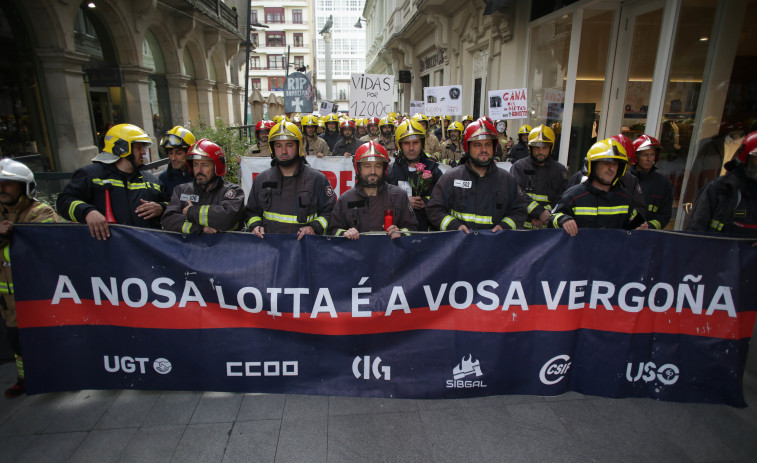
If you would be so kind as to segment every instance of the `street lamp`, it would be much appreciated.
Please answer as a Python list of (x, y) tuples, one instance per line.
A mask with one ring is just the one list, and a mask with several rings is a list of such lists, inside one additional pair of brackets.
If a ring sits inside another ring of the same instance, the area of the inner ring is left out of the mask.
[(360, 16), (354, 26), (356, 28), (362, 28), (361, 21), (367, 23), (367, 20), (361, 17)]

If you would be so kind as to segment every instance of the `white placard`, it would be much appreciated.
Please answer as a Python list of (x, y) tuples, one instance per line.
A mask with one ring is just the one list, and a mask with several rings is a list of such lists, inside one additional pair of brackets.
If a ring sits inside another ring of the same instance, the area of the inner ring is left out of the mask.
[(360, 118), (377, 117), (381, 118), (385, 116), (390, 112), (393, 99), (394, 75), (352, 73), (350, 81), (350, 100), (349, 113), (351, 117)]
[(522, 119), (527, 117), (527, 88), (520, 88), (522, 89), (494, 90), (488, 92), (489, 102), (489, 117), (494, 120), (511, 119)]
[(329, 101), (321, 101), (319, 112), (320, 115), (328, 115), (328, 114), (332, 113), (334, 103)]
[(420, 100), (412, 100), (414, 101), (410, 101), (410, 111), (409, 113), (411, 116), (417, 113), (425, 114), (424, 103), (424, 101)]
[(451, 86), (429, 87), (424, 88), (424, 114), (428, 116), (457, 115), (462, 115), (462, 85)]
[(551, 120), (561, 120), (564, 106), (565, 96), (565, 91), (553, 89), (550, 88), (545, 90), (541, 111), (541, 118)]

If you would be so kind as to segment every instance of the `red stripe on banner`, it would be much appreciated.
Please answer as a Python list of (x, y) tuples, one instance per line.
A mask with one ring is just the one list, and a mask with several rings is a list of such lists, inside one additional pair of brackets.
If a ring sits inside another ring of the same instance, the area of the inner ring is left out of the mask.
[(203, 308), (194, 302), (184, 307), (157, 308), (151, 304), (138, 308), (124, 306), (98, 305), (86, 300), (80, 305), (68, 300), (54, 306), (45, 301), (16, 301), (19, 328), (50, 327), (73, 325), (103, 325), (140, 328), (173, 329), (257, 328), (325, 335), (348, 335), (371, 334), (417, 330), (448, 330), (482, 332), (568, 331), (582, 328), (621, 333), (661, 333), (690, 335), (726, 339), (750, 338), (757, 316), (757, 311), (739, 312), (736, 318), (731, 317), (724, 311), (716, 311), (711, 315), (695, 314), (686, 309), (679, 313), (673, 309), (660, 313), (652, 312), (648, 307), (637, 313), (629, 313), (616, 307), (611, 311), (604, 308), (568, 310), (567, 306), (560, 306), (555, 310), (548, 310), (546, 306), (530, 306), (528, 312), (519, 309), (484, 311), (473, 305), (466, 309), (455, 309), (445, 305), (435, 312), (425, 308), (413, 309), (410, 314), (397, 310), (387, 316), (382, 312), (373, 312), (371, 317), (353, 317), (351, 312), (337, 312), (337, 318), (333, 318), (327, 313), (318, 313), (316, 319), (308, 312), (304, 312), (296, 319), (291, 312), (271, 316), (268, 312), (250, 313), (245, 311), (222, 308), (216, 303)]

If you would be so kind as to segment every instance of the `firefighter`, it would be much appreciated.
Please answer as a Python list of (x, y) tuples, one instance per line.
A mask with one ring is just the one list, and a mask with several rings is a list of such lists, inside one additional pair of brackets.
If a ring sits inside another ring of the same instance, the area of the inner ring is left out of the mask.
[(462, 123), (457, 121), (452, 123), (447, 129), (448, 138), (442, 145), (444, 152), (441, 161), (443, 164), (447, 164), (453, 167), (457, 165), (464, 154), (464, 150), (462, 140), (462, 136), (464, 129)]
[(641, 230), (648, 228), (643, 209), (634, 206), (634, 202), (630, 194), (621, 185), (620, 180), (625, 173), (628, 160), (625, 149), (617, 140), (609, 139), (595, 143), (587, 153), (587, 179), (565, 191), (558, 201), (548, 222), (553, 228), (562, 228), (571, 236), (575, 236), (580, 228), (634, 229)]
[(397, 156), (398, 149), (396, 141), (394, 136), (396, 128), (392, 119), (388, 116), (379, 120), (379, 136), (377, 140), (387, 152), (391, 158)]
[(451, 117), (447, 115), (441, 117), (441, 127), (439, 127), (434, 130), (434, 134), (440, 141), (443, 145), (446, 140), (448, 140), (448, 130), (451, 123)]
[(656, 171), (656, 164), (659, 160), (661, 145), (655, 138), (645, 134), (640, 136), (633, 141), (635, 156), (629, 157), (631, 166), (630, 172), (637, 177), (647, 206), (647, 218), (650, 228), (659, 230), (665, 228), (672, 216), (672, 185), (669, 179)]
[(332, 156), (341, 156), (348, 157), (352, 156), (363, 143), (355, 137), (356, 125), (355, 120), (345, 119), (340, 124), (340, 128), (339, 130), (341, 138), (336, 142), (333, 148)]
[(467, 153), (460, 164), (443, 175), (436, 186), (427, 207), (427, 213), (432, 224), (440, 230), (458, 230), (468, 233), (472, 230), (491, 230), (495, 232), (504, 229), (521, 229), (526, 218), (526, 200), (512, 175), (497, 166), (493, 159), (498, 136), (494, 126), (482, 118), (468, 125), (464, 132), (463, 145)]
[(269, 137), (272, 153), (272, 167), (259, 174), (253, 183), (245, 210), (245, 222), (248, 230), (262, 239), (266, 233), (297, 233), (298, 240), (309, 234), (324, 234), (328, 229), (328, 222), (336, 200), (333, 188), (324, 174), (308, 166), (305, 157), (301, 134), (294, 124), (283, 122), (273, 127)]
[(326, 141), (317, 135), (317, 130), (319, 122), (317, 116), (311, 115), (307, 115), (302, 118), (302, 125), (304, 128), (304, 132), (305, 154), (320, 158), (324, 156), (330, 156), (331, 152)]
[(358, 118), (353, 121), (355, 121), (356, 129), (356, 133), (355, 138), (360, 139), (365, 136), (367, 135), (366, 119), (364, 118)]
[(429, 230), (430, 224), (427, 218), (425, 208), (435, 184), (442, 175), (437, 163), (428, 158), (424, 150), (426, 132), (421, 124), (411, 119), (407, 119), (397, 126), (395, 133), (395, 139), (399, 149), (399, 154), (387, 173), (387, 182), (398, 186), (406, 191), (419, 224), (418, 229), (422, 231)]
[(465, 129), (466, 128), (467, 128), (474, 120), (472, 116), (470, 115), (465, 115), (462, 119), (462, 121), (461, 121)]
[(157, 178), (146, 172), (140, 172), (151, 141), (147, 134), (139, 127), (129, 124), (118, 124), (106, 132), (104, 149), (93, 160), (92, 164), (76, 170), (72, 179), (58, 196), (56, 205), (58, 210), (64, 218), (88, 225), (91, 235), (101, 241), (110, 237), (109, 223), (115, 223), (150, 228), (160, 228), (160, 220), (165, 206), (160, 204), (163, 194)]
[(360, 141), (365, 142), (377, 140), (379, 136), (379, 127), (380, 119), (377, 117), (366, 118), (367, 134), (359, 139)]
[(164, 229), (188, 234), (213, 233), (237, 229), (243, 214), (244, 203), (244, 193), (238, 185), (225, 181), (226, 167), (225, 155), (221, 147), (207, 139), (200, 139), (190, 149), (186, 162), (192, 165), (191, 169), (194, 174), (193, 182), (180, 185), (175, 189), (170, 202), (161, 220)]
[(25, 164), (6, 158), (0, 161), (0, 213), (2, 217), (0, 224), (0, 245), (3, 251), (0, 260), (2, 264), (0, 271), (0, 313), (5, 323), (7, 336), (12, 350), (15, 356), (18, 376), (16, 383), (5, 391), (5, 397), (12, 398), (21, 395), (26, 391), (21, 347), (16, 316), (14, 290), (11, 274), (11, 265), (9, 253), (9, 249), (14, 223), (57, 223), (63, 221), (50, 206), (34, 198), (36, 183), (32, 172)]
[(521, 159), (514, 163), (510, 171), (517, 181), (520, 187), (530, 199), (527, 209), (528, 217), (524, 225), (527, 229), (544, 227), (551, 214), (552, 207), (567, 188), (568, 178), (566, 167), (550, 157), (555, 141), (554, 131), (545, 125), (540, 125), (532, 130), (528, 137), (529, 156)]
[(757, 130), (747, 135), (731, 160), (725, 164), (726, 174), (717, 178), (705, 186), (698, 196), (691, 212), (687, 230), (703, 232), (704, 231), (724, 233), (753, 237), (757, 237)]
[(400, 237), (402, 233), (417, 230), (417, 221), (405, 191), (394, 185), (388, 184), (385, 179), (390, 160), (388, 153), (380, 144), (374, 141), (369, 141), (358, 148), (353, 160), (357, 182), (355, 186), (340, 196), (331, 216), (330, 227), (330, 234), (354, 240), (359, 239), (360, 233), (385, 231), (392, 239)]
[(256, 143), (247, 151), (246, 156), (257, 157), (269, 157), (271, 153), (268, 143), (269, 130), (274, 126), (273, 122), (269, 120), (262, 120), (255, 124), (255, 131)]
[(169, 164), (165, 171), (159, 175), (159, 180), (163, 190), (163, 200), (167, 203), (171, 198), (174, 189), (177, 185), (189, 182), (193, 180), (191, 169), (186, 161), (187, 152), (196, 140), (194, 135), (187, 129), (181, 126), (175, 126), (164, 135), (160, 142), (160, 145), (169, 159)]
[(425, 115), (417, 112), (412, 118), (412, 120), (417, 122), (422, 126), (425, 133), (425, 142), (424, 151), (428, 157), (434, 161), (438, 161), (443, 151), (441, 144), (438, 139), (429, 128), (429, 118)]
[(324, 122), (326, 129), (324, 133), (320, 137), (326, 141), (330, 149), (333, 153), (334, 146), (340, 138), (338, 130), (339, 124), (339, 119), (337, 115), (332, 113), (325, 117)]
[(522, 125), (518, 131), (518, 142), (508, 151), (506, 159), (507, 160), (514, 164), (518, 160), (528, 157), (530, 153), (530, 151), (528, 143), (530, 134), (533, 129), (533, 127), (529, 125)]

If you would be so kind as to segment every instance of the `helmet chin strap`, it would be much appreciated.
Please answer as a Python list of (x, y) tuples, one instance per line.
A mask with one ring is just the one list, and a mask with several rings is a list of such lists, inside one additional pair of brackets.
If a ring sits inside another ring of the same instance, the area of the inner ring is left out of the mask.
[(492, 162), (492, 158), (487, 161), (483, 162), (479, 161), (473, 157), (471, 156), (469, 159), (473, 165), (477, 166), (478, 167), (485, 167), (489, 166)]

